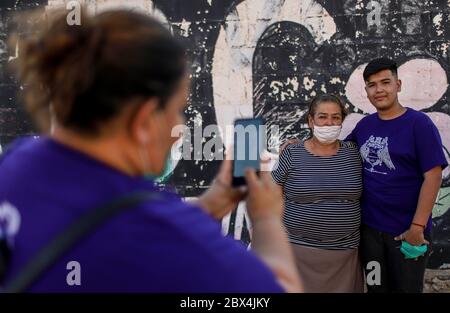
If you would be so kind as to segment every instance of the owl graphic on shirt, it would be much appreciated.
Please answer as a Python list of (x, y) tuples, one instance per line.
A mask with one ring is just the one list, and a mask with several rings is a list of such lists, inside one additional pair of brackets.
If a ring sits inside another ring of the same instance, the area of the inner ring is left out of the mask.
[(386, 175), (389, 173), (381, 170), (383, 164), (390, 170), (395, 170), (395, 167), (391, 159), (389, 152), (388, 137), (376, 137), (371, 135), (367, 141), (362, 145), (360, 149), (360, 153), (362, 158), (369, 167), (365, 166), (365, 170), (370, 172), (375, 173)]

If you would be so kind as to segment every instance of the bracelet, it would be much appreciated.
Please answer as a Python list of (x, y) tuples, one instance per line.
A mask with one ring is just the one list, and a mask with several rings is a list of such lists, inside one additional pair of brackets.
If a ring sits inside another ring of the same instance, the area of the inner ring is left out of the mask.
[(421, 227), (425, 230), (426, 226), (424, 225), (423, 225), (416, 223), (412, 222), (411, 224), (416, 226), (420, 226)]

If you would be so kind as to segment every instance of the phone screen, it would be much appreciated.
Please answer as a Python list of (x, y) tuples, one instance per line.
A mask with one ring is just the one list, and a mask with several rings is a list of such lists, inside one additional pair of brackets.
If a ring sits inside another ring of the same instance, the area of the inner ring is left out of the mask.
[(253, 168), (258, 172), (260, 169), (260, 155), (262, 151), (262, 142), (265, 137), (263, 125), (263, 120), (260, 118), (253, 118), (251, 119), (240, 119), (235, 121), (234, 128), (234, 147), (233, 151), (234, 155), (233, 170), (233, 185), (240, 185), (245, 184), (245, 168)]

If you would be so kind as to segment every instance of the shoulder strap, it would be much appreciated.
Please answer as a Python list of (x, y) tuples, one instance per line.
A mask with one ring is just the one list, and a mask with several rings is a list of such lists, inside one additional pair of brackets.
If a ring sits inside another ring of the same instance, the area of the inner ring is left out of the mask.
[(145, 192), (141, 191), (132, 193), (114, 200), (108, 203), (90, 210), (80, 218), (72, 223), (57, 236), (40, 250), (11, 281), (2, 292), (11, 293), (24, 292), (50, 267), (76, 243), (113, 217), (127, 209), (131, 209), (144, 202), (153, 199), (159, 198), (158, 192)]

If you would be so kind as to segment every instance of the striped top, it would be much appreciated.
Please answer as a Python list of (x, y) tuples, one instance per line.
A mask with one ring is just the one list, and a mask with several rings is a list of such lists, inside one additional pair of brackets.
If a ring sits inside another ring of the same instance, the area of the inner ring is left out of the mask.
[(359, 244), (360, 210), (360, 199), (362, 191), (362, 167), (358, 147), (352, 142), (340, 142), (340, 146), (336, 155), (330, 156), (317, 156), (306, 150), (303, 142), (288, 146), (281, 154), (277, 163), (272, 172), (272, 176), (276, 183), (283, 187), (285, 206), (283, 221), (291, 243), (318, 248), (337, 250), (357, 248)]

